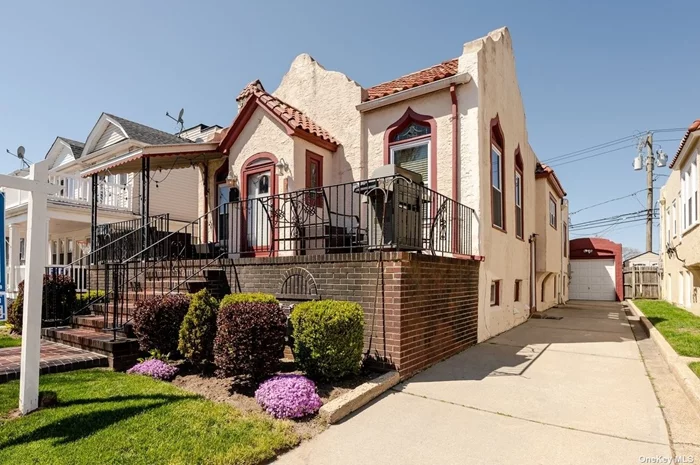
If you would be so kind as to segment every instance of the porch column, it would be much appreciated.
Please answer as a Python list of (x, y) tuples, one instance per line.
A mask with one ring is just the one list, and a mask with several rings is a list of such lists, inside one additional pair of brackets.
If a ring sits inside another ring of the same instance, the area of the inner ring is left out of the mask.
[(96, 238), (98, 215), (98, 178), (97, 174), (93, 174), (91, 178), (91, 229), (90, 242), (91, 250), (96, 250)]
[(20, 232), (17, 224), (8, 224), (9, 236), (9, 264), (8, 262), (9, 272), (8, 289), (12, 292), (16, 292), (18, 283), (17, 280), (16, 268), (20, 265)]
[(143, 230), (142, 233), (143, 249), (148, 248), (148, 235), (147, 226), (149, 219), (150, 197), (150, 159), (143, 157), (142, 160), (142, 168), (141, 172), (142, 176), (141, 181), (141, 206), (142, 226)]

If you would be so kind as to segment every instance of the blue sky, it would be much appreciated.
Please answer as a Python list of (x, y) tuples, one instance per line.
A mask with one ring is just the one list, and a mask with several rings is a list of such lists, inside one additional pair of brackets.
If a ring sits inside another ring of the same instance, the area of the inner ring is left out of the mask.
[[(328, 69), (340, 70), (366, 87), (459, 55), (463, 44), (505, 24), (513, 36), (519, 81), (526, 109), (530, 141), (541, 161), (653, 128), (685, 128), (700, 115), (700, 63), (697, 59), (697, 23), (686, 2), (616, 2), (600, 1), (578, 2), (366, 1), (338, 2), (297, 0), (293, 2), (188, 2), (181, 1), (59, 2), (12, 2), (3, 4), (0, 20), (0, 173), (16, 169), (19, 162), (4, 152), (24, 144), (28, 160), (41, 160), (57, 135), (84, 140), (103, 110), (165, 130), (175, 131), (175, 124), (165, 117), (165, 110), (175, 113), (184, 106), (186, 126), (200, 123), (228, 125), (235, 114), (235, 97), (244, 85), (258, 77), (268, 89), (274, 89), (296, 55), (306, 51)], [(630, 168), (636, 149), (628, 148), (555, 168), (569, 195), (572, 211), (645, 188), (645, 175)], [(573, 223), (644, 209), (633, 196), (573, 215)], [(629, 247), (644, 248), (644, 224), (620, 225), (604, 235)], [(676, 151), (682, 131), (656, 134), (660, 146), (671, 155)], [(644, 204), (643, 193), (636, 196)]]

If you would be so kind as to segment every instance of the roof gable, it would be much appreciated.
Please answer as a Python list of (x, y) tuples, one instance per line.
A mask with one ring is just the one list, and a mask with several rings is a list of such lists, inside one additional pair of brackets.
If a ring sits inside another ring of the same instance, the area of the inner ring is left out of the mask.
[(70, 139), (62, 137), (57, 137), (44, 158), (49, 161), (49, 169), (53, 169), (69, 163), (81, 157), (83, 147), (83, 143)]
[(227, 153), (257, 108), (261, 108), (272, 118), (281, 124), (289, 136), (297, 136), (328, 150), (335, 151), (339, 144), (330, 134), (297, 109), (266, 92), (259, 81), (254, 81), (245, 88), (238, 97), (237, 101), (246, 101), (218, 146), (221, 153)]

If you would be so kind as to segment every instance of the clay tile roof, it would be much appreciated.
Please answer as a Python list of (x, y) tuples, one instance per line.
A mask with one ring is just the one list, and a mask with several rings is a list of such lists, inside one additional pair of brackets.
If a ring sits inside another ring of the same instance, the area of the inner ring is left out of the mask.
[(281, 121), (292, 129), (304, 131), (325, 141), (335, 145), (339, 145), (338, 141), (325, 130), (314, 122), (307, 116), (297, 109), (289, 105), (265, 91), (259, 79), (247, 85), (236, 100), (253, 96), (263, 105), (279, 117)]
[(458, 59), (455, 58), (436, 65), (401, 77), (394, 80), (382, 83), (367, 89), (367, 96), (365, 101), (373, 100), (405, 90), (433, 82), (456, 75), (458, 71)]
[(264, 89), (260, 80), (255, 80), (248, 84), (239, 94), (236, 99), (236, 101), (242, 100), (252, 95), (253, 91), (257, 89), (264, 91)]
[(553, 182), (560, 192), (560, 196), (566, 196), (566, 192), (560, 182), (553, 169), (549, 166), (541, 162), (537, 162), (536, 167), (536, 177), (541, 178), (551, 177)]
[(691, 133), (695, 131), (700, 130), (700, 119), (697, 119), (690, 125), (684, 136), (681, 141), (678, 149), (673, 159), (669, 164), (669, 168), (673, 168), (679, 157), (686, 143), (689, 138)]

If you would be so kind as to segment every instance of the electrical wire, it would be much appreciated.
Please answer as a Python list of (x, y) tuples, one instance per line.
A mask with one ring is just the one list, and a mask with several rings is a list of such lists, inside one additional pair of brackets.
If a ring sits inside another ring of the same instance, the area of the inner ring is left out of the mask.
[(584, 211), (592, 208), (610, 203), (616, 201), (628, 198), (633, 196), (636, 194), (646, 191), (648, 189), (642, 189), (640, 190), (624, 196), (611, 199), (592, 205), (582, 208), (576, 211), (570, 213), (570, 215), (573, 215), (582, 211)]

